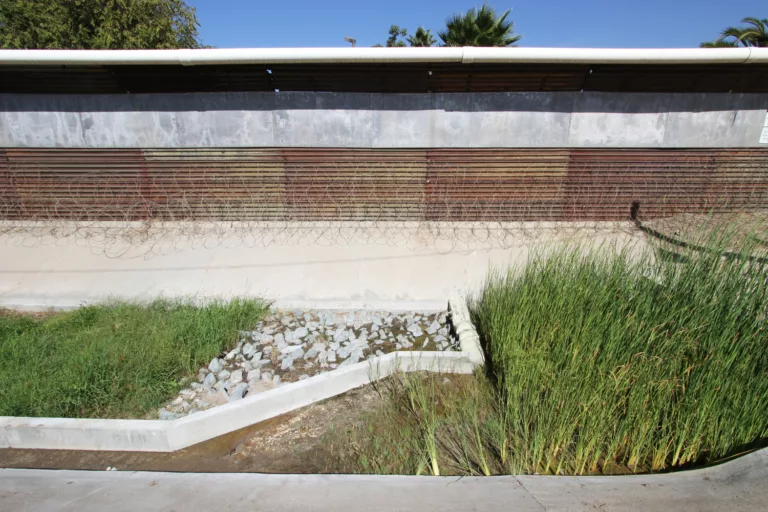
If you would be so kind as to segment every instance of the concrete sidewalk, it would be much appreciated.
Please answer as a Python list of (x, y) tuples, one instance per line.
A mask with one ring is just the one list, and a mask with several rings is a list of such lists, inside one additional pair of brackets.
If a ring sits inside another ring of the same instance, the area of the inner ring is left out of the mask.
[(674, 474), (606, 477), (551, 477), (537, 476), (477, 478), (385, 476), (352, 476), (225, 474), (142, 473), (24, 470), (0, 469), (0, 508), (3, 512), (48, 511), (118, 512), (123, 511), (210, 511), (231, 509), (241, 512), (254, 510), (287, 511), (331, 511), (348, 510), (378, 512), (408, 510), (449, 512), (470, 510), (539, 511), (749, 511), (768, 511), (768, 448), (719, 466)]

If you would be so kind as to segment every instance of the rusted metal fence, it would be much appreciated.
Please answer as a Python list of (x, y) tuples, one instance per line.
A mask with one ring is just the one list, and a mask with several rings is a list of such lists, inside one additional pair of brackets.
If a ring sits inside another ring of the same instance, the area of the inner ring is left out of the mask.
[(745, 211), (764, 208), (768, 202), (768, 149), (396, 149), (225, 149), (0, 149), (0, 220), (130, 221), (152, 220), (169, 221), (287, 221), (341, 220), (346, 221), (612, 221), (629, 219), (631, 205), (638, 203), (645, 218), (687, 213)]

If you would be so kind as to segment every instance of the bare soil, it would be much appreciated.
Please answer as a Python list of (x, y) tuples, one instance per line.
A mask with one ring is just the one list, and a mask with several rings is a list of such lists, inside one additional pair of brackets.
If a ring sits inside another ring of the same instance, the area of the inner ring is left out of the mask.
[(705, 214), (682, 214), (643, 222), (644, 225), (659, 232), (663, 235), (680, 241), (697, 243), (714, 235), (721, 234), (727, 229), (732, 241), (728, 249), (735, 250), (741, 250), (740, 244), (746, 241), (754, 246), (752, 248), (755, 253), (763, 255), (768, 253), (768, 212), (735, 212), (715, 215)]
[(105, 470), (108, 466), (127, 471), (203, 472), (315, 473), (343, 473), (348, 466), (346, 448), (339, 440), (342, 436), (334, 435), (362, 425), (366, 414), (383, 404), (383, 399), (372, 385), (368, 385), (296, 411), (173, 453), (0, 449), (0, 468), (15, 468)]

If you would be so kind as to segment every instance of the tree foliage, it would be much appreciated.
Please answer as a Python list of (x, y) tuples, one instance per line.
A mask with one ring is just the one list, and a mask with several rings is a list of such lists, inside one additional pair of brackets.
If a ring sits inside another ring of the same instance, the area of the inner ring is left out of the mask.
[(432, 34), (431, 31), (422, 27), (419, 27), (413, 36), (407, 36), (407, 41), (411, 47), (429, 47), (434, 46), (437, 41)]
[(182, 0), (0, 0), (0, 48), (55, 49), (146, 49), (201, 48), (198, 32), (199, 23), (194, 9)]
[(445, 46), (465, 46), (502, 47), (515, 46), (522, 36), (514, 34), (514, 23), (506, 18), (512, 10), (507, 10), (502, 15), (497, 15), (494, 8), (485, 4), (480, 9), (472, 8), (465, 13), (453, 15), (447, 22), (446, 29), (438, 33)]
[(397, 25), (391, 25), (389, 32), (389, 37), (386, 42), (386, 47), (402, 47), (406, 46), (405, 42), (400, 39), (402, 37), (407, 37), (407, 29), (398, 27)]
[(759, 19), (754, 17), (747, 17), (741, 21), (747, 26), (737, 27), (727, 27), (716, 41), (701, 43), (701, 47), (713, 48), (716, 47), (768, 47), (768, 18)]

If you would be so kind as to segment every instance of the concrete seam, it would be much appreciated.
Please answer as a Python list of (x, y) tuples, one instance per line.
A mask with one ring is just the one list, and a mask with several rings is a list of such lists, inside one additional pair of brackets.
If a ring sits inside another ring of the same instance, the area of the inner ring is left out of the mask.
[(524, 483), (520, 481), (520, 479), (516, 477), (518, 476), (513, 476), (513, 477), (518, 483), (533, 500), (540, 506), (542, 510), (546, 511), (547, 509), (533, 494), (525, 485)]

